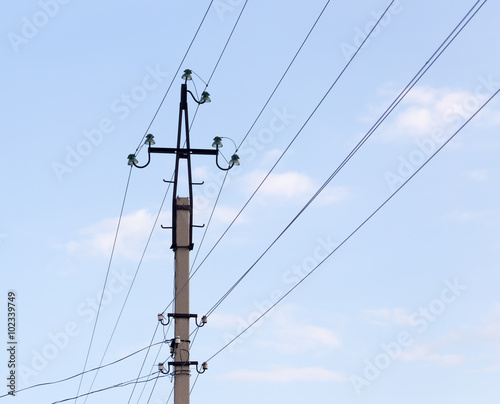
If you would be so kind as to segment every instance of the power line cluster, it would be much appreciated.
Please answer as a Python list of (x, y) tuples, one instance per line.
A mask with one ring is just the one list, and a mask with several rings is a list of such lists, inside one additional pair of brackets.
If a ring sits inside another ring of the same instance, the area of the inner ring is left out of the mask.
[[(96, 332), (101, 306), (99, 306), (82, 372), (70, 377), (53, 382), (43, 383), (28, 387), (17, 392), (65, 382), (80, 377), (76, 396), (55, 402), (61, 403), (88, 396), (115, 388), (134, 385), (128, 402), (131, 403), (137, 385), (143, 384), (143, 388), (137, 400), (139, 403), (148, 383), (154, 382), (147, 401), (149, 403), (159, 379), (169, 376), (153, 370), (161, 354), (163, 346), (169, 342), (167, 338), (168, 331), (163, 333), (161, 341), (154, 342), (161, 324), (157, 324), (149, 345), (113, 362), (103, 365), (105, 357), (123, 312), (135, 280), (142, 263), (169, 189), (168, 187), (157, 215), (119, 315), (99, 365), (87, 371), (88, 362)], [(252, 264), (206, 313), (206, 318), (214, 313), (264, 256), (306, 210), (394, 110), (424, 75), (428, 71), (485, 4), (488, 0), (478, 0), (424, 64), (352, 150), (278, 235), (265, 249)], [(244, 330), (208, 358), (206, 362), (211, 361), (256, 323), (300, 285), (369, 221), (379, 211), (487, 105), (498, 94), (498, 90), (434, 153), (399, 187), (384, 201), (331, 252), (274, 304)], [(378, 24), (392, 6), (395, 0), (392, 0), (389, 5), (343, 68), (264, 178), (195, 270), (193, 264), (189, 279), (196, 274), (253, 198), (319, 109), (355, 58)], [(116, 364), (145, 351), (145, 356), (136, 378), (104, 388), (91, 391), (99, 370)], [(324, 6), (260, 111), (236, 149), (238, 150), (252, 130), (280, 86), (329, 4), (328, 0)], [(209, 5), (177, 70), (135, 153), (141, 150), (144, 140), (160, 110), (168, 93), (190, 50), (212, 6), (213, 0)], [(113, 258), (131, 178), (132, 168), (128, 176), (113, 245), (104, 282), (105, 287)], [(216, 71), (247, 4), (246, 0), (211, 74), (204, 86), (207, 87)], [(151, 348), (158, 346), (155, 362), (147, 374), (142, 376)], [(93, 381), (87, 393), (80, 393), (84, 376), (95, 371)], [(227, 176), (227, 172), (210, 214), (209, 225), (215, 211)], [(175, 300), (175, 295), (163, 312), (164, 314)], [(199, 328), (190, 333), (196, 338)], [(209, 226), (202, 237), (202, 244)], [(195, 262), (200, 250), (198, 249)], [(192, 387), (196, 384), (197, 377)], [(180, 349), (180, 345), (174, 349)]]

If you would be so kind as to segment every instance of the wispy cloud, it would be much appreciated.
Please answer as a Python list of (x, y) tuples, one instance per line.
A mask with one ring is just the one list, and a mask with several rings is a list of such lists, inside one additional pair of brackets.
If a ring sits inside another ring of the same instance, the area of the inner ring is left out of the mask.
[[(267, 198), (275, 202), (280, 200), (288, 202), (293, 200), (301, 203), (311, 197), (319, 188), (321, 184), (314, 179), (302, 173), (294, 171), (284, 172), (285, 173), (270, 174), (259, 190), (258, 195), (262, 198)], [(347, 199), (350, 195), (349, 191), (344, 187), (329, 187), (324, 190), (318, 198), (318, 202), (325, 204), (337, 203)], [(262, 182), (267, 172), (259, 170), (247, 174), (242, 182), (247, 187), (253, 190)]]
[(415, 326), (415, 321), (413, 313), (410, 312), (405, 309), (401, 308), (394, 308), (390, 309), (384, 308), (383, 309), (365, 310), (364, 312), (368, 317), (370, 322), (374, 324), (385, 325), (391, 325), (395, 324), (402, 325)]
[[(278, 306), (241, 337), (242, 341), (250, 341), (261, 349), (271, 350), (282, 355), (293, 355), (300, 352), (308, 352), (312, 355), (320, 356), (340, 347), (342, 343), (341, 339), (336, 332), (328, 328), (299, 321), (300, 316), (297, 308), (291, 305)], [(254, 310), (249, 316), (240, 316), (232, 314), (214, 313), (210, 318), (210, 325), (235, 336), (250, 324), (261, 311)], [(257, 334), (251, 334), (256, 329), (262, 330)]]
[(270, 332), (271, 339), (260, 339), (257, 341), (258, 345), (264, 348), (269, 348), (284, 354), (292, 354), (300, 352), (309, 351), (315, 352), (319, 354), (325, 353), (341, 346), (341, 338), (332, 330), (327, 328), (309, 324), (298, 324), (296, 309), (288, 305), (284, 305), (276, 310), (272, 315), (272, 328)]
[(285, 328), (278, 328), (273, 331), (273, 340), (259, 340), (258, 345), (264, 348), (268, 348), (286, 354), (292, 354), (307, 351), (316, 351), (325, 352), (341, 346), (341, 340), (333, 331), (325, 328), (311, 325), (306, 326), (294, 327), (290, 324)]
[(463, 364), (465, 360), (464, 356), (453, 354), (444, 354), (436, 352), (436, 347), (431, 344), (419, 343), (414, 343), (401, 353), (400, 358), (404, 361), (425, 361), (434, 363), (440, 366), (457, 366)]
[[(145, 209), (141, 209), (128, 215), (123, 216), (121, 222), (115, 249), (115, 256), (131, 259), (139, 256), (143, 249), (154, 222), (155, 217)], [(70, 255), (79, 254), (84, 254), (88, 256), (109, 256), (112, 250), (118, 223), (118, 218), (107, 218), (79, 231), (79, 238), (68, 242), (63, 246)]]
[[(420, 86), (412, 89), (390, 119), (385, 125), (383, 131), (383, 138), (387, 140), (429, 137), (434, 131), (439, 130), (450, 132), (457, 129), (457, 124), (465, 122), (487, 99), (487, 94), (476, 94), (468, 91), (448, 88), (437, 88), (426, 86)], [(482, 117), (493, 125), (498, 119), (497, 115), (491, 116), (485, 112)], [(376, 114), (380, 113), (377, 107)]]
[(500, 221), (500, 214), (496, 212), (489, 210), (464, 210), (462, 211), (455, 211), (449, 214), (448, 218), (453, 221), (464, 224), (474, 224), (489, 225), (497, 225)]
[[(260, 189), (259, 192), (261, 196), (272, 197), (278, 197), (286, 199), (294, 199), (303, 197), (311, 194), (315, 191), (315, 187), (311, 178), (299, 172), (284, 172), (286, 173), (274, 174), (270, 174)], [(244, 182), (251, 188), (254, 189), (259, 185), (267, 173), (263, 171), (254, 171), (246, 175)]]
[(483, 182), (488, 180), (489, 178), (489, 174), (488, 170), (481, 170), (477, 170), (469, 171), (467, 174), (467, 178), (473, 181), (479, 182)]
[(278, 367), (271, 369), (258, 371), (242, 369), (227, 373), (221, 376), (221, 379), (229, 381), (248, 382), (283, 383), (316, 381), (314, 382), (345, 382), (349, 380), (344, 374), (330, 370), (318, 367)]

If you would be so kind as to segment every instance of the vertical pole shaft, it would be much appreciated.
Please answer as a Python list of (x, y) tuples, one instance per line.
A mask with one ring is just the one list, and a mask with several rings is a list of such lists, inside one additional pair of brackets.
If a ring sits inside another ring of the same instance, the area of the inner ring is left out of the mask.
[[(175, 250), (175, 314), (189, 314), (189, 255), (191, 242), (190, 237), (190, 200), (186, 198), (177, 197), (176, 202), (176, 233), (177, 244)], [(175, 363), (187, 363), (184, 365), (179, 365), (175, 366), (174, 392), (174, 404), (189, 404), (190, 377), (189, 354), (190, 345), (189, 336), (189, 316), (175, 316), (175, 336), (179, 336), (181, 341), (175, 354)]]

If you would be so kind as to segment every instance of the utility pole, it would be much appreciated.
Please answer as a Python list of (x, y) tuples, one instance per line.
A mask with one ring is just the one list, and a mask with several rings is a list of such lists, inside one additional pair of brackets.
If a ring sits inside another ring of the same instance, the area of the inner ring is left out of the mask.
[(189, 254), (191, 247), (191, 241), (189, 235), (189, 229), (191, 228), (190, 217), (191, 206), (188, 198), (177, 198), (176, 203), (176, 233), (177, 244), (175, 248), (175, 325), (175, 337), (180, 339), (180, 344), (176, 347), (174, 371), (174, 404), (189, 404), (190, 374), (189, 366), (184, 365), (190, 363), (190, 353), (189, 328), (190, 316), (184, 316), (189, 312)]
[[(127, 163), (138, 168), (143, 168), (150, 164), (151, 153), (175, 154), (176, 158), (175, 163), (174, 180), (170, 181), (173, 185), (172, 212), (172, 243), (171, 248), (174, 252), (175, 272), (175, 284), (174, 313), (169, 313), (165, 324), (163, 313), (158, 315), (158, 319), (164, 326), (169, 324), (171, 318), (174, 318), (174, 338), (170, 342), (172, 361), (168, 361), (168, 366), (166, 372), (164, 363), (159, 363), (159, 371), (174, 376), (174, 404), (189, 404), (190, 392), (190, 368), (194, 365), (199, 373), (203, 373), (207, 368), (206, 362), (202, 366), (202, 370), (198, 370), (198, 362), (190, 360), (190, 319), (194, 318), (198, 327), (203, 326), (206, 322), (206, 317), (202, 317), (202, 322), (198, 324), (196, 314), (190, 314), (189, 277), (189, 255), (194, 246), (192, 237), (193, 233), (193, 227), (204, 227), (194, 225), (193, 218), (193, 196), (192, 185), (202, 185), (202, 183), (192, 183), (191, 155), (214, 155), (216, 159), (216, 164), (220, 170), (229, 170), (235, 165), (239, 165), (239, 156), (233, 154), (227, 168), (221, 167), (218, 162), (219, 148), (222, 147), (221, 137), (215, 137), (212, 145), (216, 149), (192, 149), (190, 145), (187, 94), (191, 95), (194, 101), (199, 104), (210, 102), (209, 94), (203, 91), (201, 99), (197, 100), (187, 88), (187, 82), (192, 79), (192, 70), (185, 70), (182, 78), (184, 82), (181, 86), (181, 94), (177, 140), (177, 147), (173, 148), (152, 147), (155, 143), (153, 135), (147, 134), (145, 142), (148, 146), (148, 161), (144, 166), (139, 166), (135, 154), (129, 154)], [(180, 161), (185, 160), (187, 165), (189, 197), (178, 197), (177, 193)], [(182, 141), (182, 129), (184, 121), (185, 137), (183, 145)]]

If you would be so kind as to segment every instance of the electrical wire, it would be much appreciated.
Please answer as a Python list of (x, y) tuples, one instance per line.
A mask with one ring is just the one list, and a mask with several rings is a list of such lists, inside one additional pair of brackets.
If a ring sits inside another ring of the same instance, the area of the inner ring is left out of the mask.
[(211, 0), (199, 25), (185, 53), (174, 75), (170, 84), (167, 89), (167, 90), (158, 107), (141, 140), (137, 146), (135, 154), (137, 155), (140, 150), (144, 144), (144, 140), (149, 131), (161, 108), (180, 70), (199, 32), (205, 20), (212, 5), (214, 0)]
[[(264, 178), (254, 191), (250, 197), (243, 206), (216, 242), (205, 256), (201, 263), (198, 266), (192, 273), (188, 279), (189, 282), (191, 279), (201, 267), (215, 249), (220, 242), (256, 194), (292, 145), (313, 116), (319, 107), (337, 83), (353, 60), (359, 52), (364, 44), (370, 37), (373, 32), (394, 2), (396, 0), (392, 0), (389, 5), (382, 14), (374, 26), (369, 32), (356, 51), (351, 57), (339, 74), (324, 96), (322, 98), (319, 103), (309, 116), (297, 134), (293, 138)], [(164, 314), (175, 300), (173, 299), (167, 306), (163, 312)], [(303, 43), (301, 47), (305, 44)], [(295, 59), (297, 55), (293, 58)], [(279, 81), (281, 82), (283, 78)], [(317, 21), (315, 23), (316, 26)]]
[[(123, 387), (127, 386), (134, 383), (137, 383), (135, 379), (129, 381), (123, 382), (110, 386), (89, 392), (78, 395), (77, 396), (53, 402), (51, 404), (58, 404), (69, 401), (78, 399), (78, 398), (98, 393), (116, 388)], [(143, 379), (150, 378), (145, 380), (141, 380), (140, 383), (147, 383), (154, 380), (158, 377), (157, 375), (158, 371), (154, 373), (143, 377)], [(158, 376), (161, 378), (166, 376)], [(156, 377), (150, 377), (156, 375)]]
[[(125, 307), (129, 297), (142, 264), (145, 255), (149, 245), (160, 215), (167, 196), (170, 190), (171, 184), (169, 183), (164, 195), (157, 214), (148, 237), (146, 244), (144, 248), (133, 278), (127, 292), (125, 299), (123, 303), (119, 314), (117, 318), (112, 332), (100, 361), (99, 366), (102, 365), (109, 348), (112, 340), (114, 336), (120, 320), (124, 311)], [(96, 379), (99, 372), (97, 371), (94, 375), (92, 382), (89, 388), (90, 391), (94, 384)], [(86, 397), (84, 403), (87, 399)], [(154, 335), (152, 339), (154, 339)]]
[[(246, 0), (240, 12), (232, 29), (217, 61), (207, 82), (203, 81), (199, 75), (193, 72), (205, 84), (205, 90), (207, 89), (211, 80), (214, 75), (217, 68), (223, 56), (228, 45), (237, 26), (246, 7), (248, 0)], [(191, 267), (191, 269), (193, 268), (206, 235), (210, 225), (211, 221), (219, 200), (221, 194), (226, 180), (227, 179), (228, 171), (226, 171), (225, 175), (215, 202), (208, 221), (207, 225), (204, 232)], [(227, 159), (223, 156), (227, 163)], [(169, 308), (167, 307), (164, 312)], [(181, 290), (184, 288), (185, 284)]]
[[(151, 367), (151, 372), (153, 371), (155, 364), (156, 364), (161, 351), (162, 346), (161, 345), (157, 353), (153, 364)], [(145, 384), (138, 398), (137, 402), (138, 404), (145, 390), (146, 386)], [(156, 380), (151, 391), (148, 401), (148, 404), (151, 397), (156, 386)], [(145, 361), (147, 357), (146, 355), (145, 359)]]
[[(125, 205), (127, 195), (129, 187), (132, 170), (132, 166), (130, 166), (129, 174), (128, 175), (123, 199), (122, 202), (117, 226), (114, 238), (111, 252), (108, 264), (105, 278), (103, 288), (99, 302), (98, 309), (96, 314), (96, 318), (94, 323), (90, 341), (85, 360), (82, 373), (77, 392), (77, 396), (79, 395), (85, 372), (90, 354), (95, 335), (95, 333), (98, 321), (106, 286), (108, 279), (112, 262), (113, 260), (117, 240)], [(75, 403), (77, 401), (75, 398)]]
[[(139, 379), (147, 359), (150, 349), (148, 349), (145, 356), (140, 369), (138, 375), (136, 379), (138, 381)], [(127, 403), (130, 404), (132, 398), (136, 388), (137, 384), (134, 384), (133, 388), (128, 401)], [(150, 346), (152, 346), (154, 338), (154, 337), (159, 326), (159, 321), (157, 324), (157, 327), (154, 334), (153, 333), (153, 338), (151, 339)], [(163, 345), (160, 345), (160, 351), (162, 346)]]
[(171, 391), (167, 399), (166, 404), (168, 404), (172, 396), (174, 391), (174, 387), (172, 387)]
[(245, 2), (240, 12), (234, 25), (222, 51), (208, 80), (206, 84), (207, 88), (209, 84), (221, 60), (229, 43), (236, 28), (245, 9), (248, 2), (248, 0), (245, 0)]
[[(236, 147), (235, 152), (237, 152), (253, 128), (267, 106), (277, 90), (305, 44), (330, 2), (330, 0), (328, 0), (313, 24), (305, 38), (297, 51), (288, 66), (257, 116), (240, 143), (240, 145)], [(207, 232), (210, 223), (215, 210), (229, 172), (226, 172), (209, 219), (208, 223), (201, 240), (191, 267), (191, 271), (196, 261)], [(248, 1), (245, 2), (227, 41), (210, 76), (205, 88), (207, 88), (215, 72), (231, 38), (246, 6)], [(194, 74), (200, 78), (197, 74)]]
[[(243, 211), (259, 190), (292, 145), (315, 114), (342, 76), (361, 49), (365, 42), (369, 39), (371, 34), (391, 7), (395, 0), (393, 0), (386, 8), (368, 34), (333, 82), (301, 127), (297, 133), (292, 139), (280, 156), (239, 212), (206, 256), (197, 269), (198, 270), (218, 244)], [(297, 215), (293, 220), (266, 249), (252, 265), (231, 287), (207, 313), (208, 318), (212, 313), (227, 297), (248, 274), (260, 260), (272, 247), (298, 217)]]
[[(272, 242), (257, 259), (214, 305), (205, 315), (209, 317), (248, 274), (263, 257), (274, 245), (316, 198), (340, 171), (375, 131), (403, 99), (441, 55), (477, 13), (487, 0), (484, 0), (480, 7), (474, 11), (479, 1), (474, 5), (432, 56), (424, 65), (405, 88), (398, 96), (388, 108), (337, 168), (323, 185)], [(333, 86), (330, 88), (296, 135), (297, 137), (324, 100)], [(259, 186), (266, 180), (270, 173), (269, 172)], [(276, 165), (270, 170), (272, 171)], [(289, 148), (290, 144), (285, 151)]]
[[(195, 386), (201, 373), (198, 371), (197, 370), (197, 374), (195, 379), (191, 387), (189, 393), (190, 398), (193, 391)], [(193, 344), (199, 330), (199, 326), (196, 331), (196, 335), (193, 338)], [(192, 345), (191, 346), (192, 348)]]
[(299, 48), (285, 70), (280, 79), (269, 96), (267, 100), (252, 124), (236, 149), (236, 153), (244, 142), (252, 130), (264, 111), (282, 82), (301, 51), (319, 21), (330, 3), (330, 0), (328, 0), (319, 14)]
[[(147, 401), (147, 404), (149, 404), (151, 399), (157, 383), (160, 374), (158, 374), (158, 376), (155, 380), (154, 384)], [(139, 403), (140, 398), (141, 396), (139, 396), (138, 403)], [(143, 385), (146, 386), (146, 385), (147, 384)], [(141, 394), (142, 395), (142, 391)], [(143, 390), (144, 392), (144, 389)]]
[[(216, 208), (220, 197), (227, 178), (229, 171), (226, 171), (220, 188), (213, 207), (211, 212), (205, 229), (198, 248), (192, 263), (190, 273), (193, 268), (195, 264), (204, 241), (208, 230), (210, 225)], [(175, 300), (175, 295), (174, 298)]]
[(459, 132), (500, 92), (500, 88), (452, 135), (408, 178), (358, 226), (333, 250), (324, 258), (308, 273), (296, 284), (291, 288), (279, 299), (262, 314), (242, 331), (220, 349), (208, 359), (206, 361), (207, 363), (217, 356), (268, 313), (312, 274), (328, 259), (337, 251), (353, 236), (372, 218), (413, 178), (422, 170), (422, 168), (428, 164), (430, 160), (434, 158)]
[(200, 375), (200, 373), (197, 373), (195, 380), (192, 385), (190, 389), (190, 390), (189, 394), (191, 395)]
[[(160, 345), (152, 366), (150, 372), (152, 372), (157, 361), (163, 345)], [(138, 375), (137, 380), (139, 380), (141, 374), (149, 353), (149, 351), (148, 351), (141, 366), (141, 368)], [(169, 324), (166, 333), (164, 330), (163, 334), (164, 338), (163, 341), (167, 341), (167, 339), (166, 335), (170, 329), (171, 328), (171, 324)], [(146, 385), (144, 385), (142, 390), (138, 398), (137, 402), (139, 403), (140, 400), (145, 390)], [(158, 321), (157, 326), (157, 327), (153, 335), (151, 342), (152, 342), (155, 336), (160, 323)], [(132, 398), (133, 394), (132, 390), (128, 403), (129, 403)], [(156, 380), (153, 389), (154, 391), (154, 389), (156, 385)], [(153, 391), (152, 390), (151, 394), (153, 393)], [(134, 385), (134, 389), (135, 391), (135, 387)], [(151, 395), (150, 396), (151, 399)]]
[[(131, 357), (145, 350), (149, 350), (152, 347), (163, 344), (165, 342), (163, 341), (151, 344), (134, 352), (116, 360), (107, 364), (91, 369), (85, 371), (66, 378), (51, 382), (40, 383), (35, 385), (29, 386), (22, 389), (16, 390), (16, 393), (18, 393), (35, 388), (39, 388), (39, 387), (57, 384), (73, 379), (83, 374), (92, 372), (104, 368), (111, 366)], [(0, 396), (0, 398), (6, 397), (8, 394)]]

